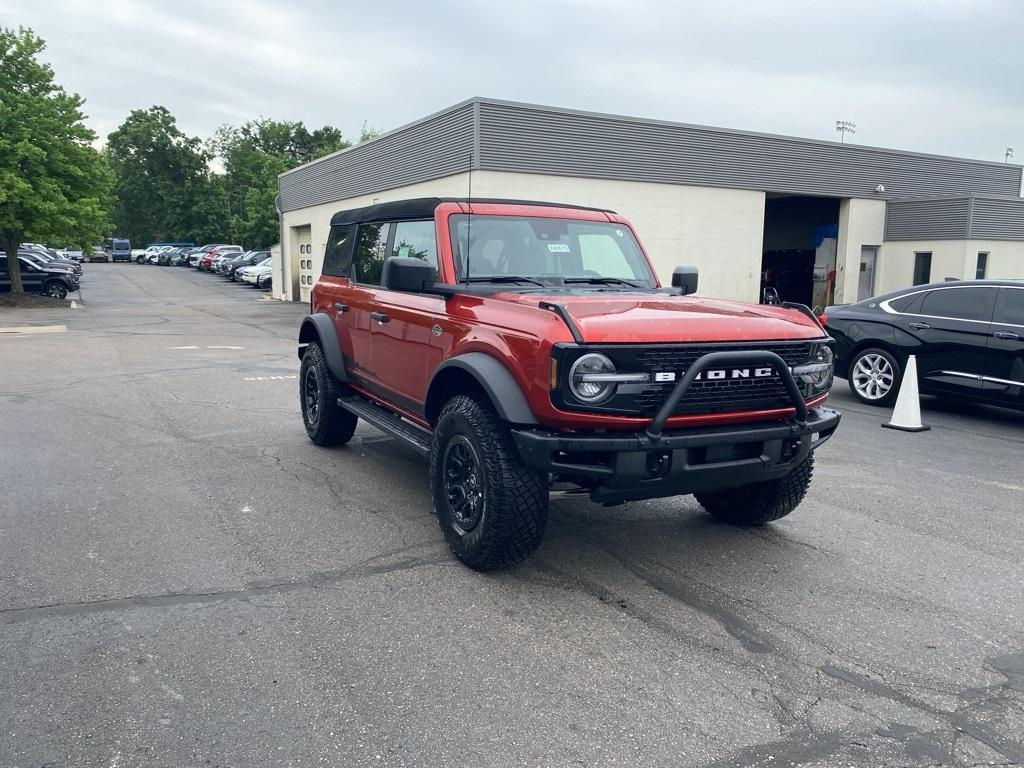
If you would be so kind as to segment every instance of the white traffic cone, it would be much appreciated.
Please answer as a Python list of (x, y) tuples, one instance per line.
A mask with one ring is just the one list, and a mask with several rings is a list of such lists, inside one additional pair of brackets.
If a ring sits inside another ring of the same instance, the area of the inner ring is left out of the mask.
[(883, 427), (910, 432), (917, 432), (929, 430), (929, 426), (923, 424), (921, 419), (916, 358), (913, 354), (908, 359), (892, 416), (889, 422), (882, 424)]

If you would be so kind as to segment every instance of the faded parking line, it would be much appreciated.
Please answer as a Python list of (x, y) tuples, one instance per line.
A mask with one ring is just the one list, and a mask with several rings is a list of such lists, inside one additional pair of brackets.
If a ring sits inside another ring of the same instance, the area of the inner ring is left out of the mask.
[(210, 349), (242, 350), (246, 348), (242, 346), (220, 345), (208, 345), (204, 347), (193, 345), (187, 345), (183, 346), (172, 346), (168, 349), (179, 350), (197, 350), (203, 348)]
[(21, 334), (60, 333), (67, 332), (67, 325), (48, 325), (46, 326), (22, 326), (0, 327), (0, 333)]

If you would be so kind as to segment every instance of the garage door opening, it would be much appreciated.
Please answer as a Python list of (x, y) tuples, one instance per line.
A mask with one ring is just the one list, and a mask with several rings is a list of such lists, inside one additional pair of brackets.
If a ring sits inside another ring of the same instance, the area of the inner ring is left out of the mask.
[(772, 303), (777, 295), (779, 301), (798, 302), (820, 310), (833, 301), (836, 265), (836, 249), (840, 200), (836, 198), (779, 195), (768, 192), (766, 199), (761, 280), (761, 302)]

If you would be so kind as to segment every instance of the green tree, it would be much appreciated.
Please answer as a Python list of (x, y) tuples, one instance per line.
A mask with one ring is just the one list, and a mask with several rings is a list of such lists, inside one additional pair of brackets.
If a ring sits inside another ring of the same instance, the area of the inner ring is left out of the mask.
[(210, 150), (222, 160), (224, 166), (231, 237), (247, 245), (268, 246), (279, 238), (278, 217), (274, 203), (278, 191), (277, 176), (288, 169), (351, 145), (337, 128), (325, 126), (311, 132), (300, 122), (278, 121), (262, 118), (239, 126), (221, 126), (209, 143)]
[(116, 177), (114, 219), (118, 233), (139, 244), (157, 241), (175, 241), (194, 237), (198, 230), (205, 230), (209, 222), (209, 211), (204, 207), (216, 194), (211, 188), (210, 156), (198, 138), (186, 136), (177, 126), (174, 116), (164, 107), (154, 106), (146, 110), (133, 110), (128, 117), (108, 138), (106, 152)]
[(24, 240), (78, 244), (87, 248), (109, 232), (111, 173), (99, 152), (92, 145), (96, 134), (84, 125), (83, 100), (78, 94), (68, 93), (55, 82), (52, 68), (38, 59), (46, 43), (29, 29), (0, 28), (0, 235), (14, 292), (24, 291), (16, 252)]

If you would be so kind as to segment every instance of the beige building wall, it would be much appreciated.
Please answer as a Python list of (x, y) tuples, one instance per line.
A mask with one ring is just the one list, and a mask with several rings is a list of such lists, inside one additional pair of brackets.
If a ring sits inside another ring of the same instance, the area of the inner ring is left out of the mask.
[[(866, 246), (881, 246), (884, 239), (886, 204), (884, 200), (875, 200), (848, 198), (840, 201), (836, 266), (836, 279), (834, 304), (857, 302), (862, 247)], [(876, 292), (882, 292), (877, 289), (878, 279), (876, 275)]]
[(764, 222), (765, 194), (761, 192), (675, 185), (488, 171), (473, 173), (473, 196), (539, 200), (605, 208), (617, 211), (629, 219), (648, 253), (663, 284), (669, 286), (673, 269), (680, 264), (692, 264), (700, 269), (699, 294), (709, 297), (758, 301)]
[(967, 277), (973, 278), (975, 274), (977, 252), (988, 252), (986, 278), (995, 279), (1024, 279), (1024, 242), (1020, 241), (985, 240), (972, 240), (967, 242), (967, 255), (966, 259), (968, 270)]
[(1018, 241), (984, 240), (923, 240), (919, 241), (887, 241), (880, 250), (876, 281), (876, 294), (912, 286), (915, 256), (919, 252), (932, 252), (931, 273), (931, 282), (938, 282), (947, 277), (973, 280), (976, 276), (977, 259), (979, 251), (989, 253), (985, 277), (993, 279), (1007, 278), (1024, 279), (1024, 242)]
[[(760, 281), (765, 195), (761, 192), (529, 174), (477, 171), (472, 175), (473, 197), (484, 198), (530, 199), (613, 209), (629, 218), (648, 252), (663, 284), (669, 284), (674, 266), (691, 263), (700, 269), (700, 294), (712, 297), (757, 301)], [(468, 174), (462, 174), (289, 212), (283, 214), (282, 258), (298, 265), (297, 231), (301, 226), (311, 226), (313, 270), (319, 276), (331, 215), (340, 210), (404, 199), (433, 196), (467, 196)], [(298, 299), (298, 270), (292, 269), (293, 281), (286, 291), (288, 299)]]

